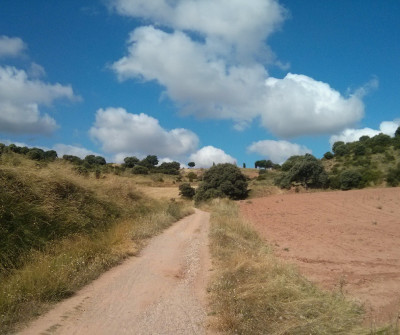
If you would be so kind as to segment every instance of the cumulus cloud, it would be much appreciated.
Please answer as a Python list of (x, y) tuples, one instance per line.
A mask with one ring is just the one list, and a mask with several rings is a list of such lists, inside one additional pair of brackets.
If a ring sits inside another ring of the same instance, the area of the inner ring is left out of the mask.
[(100, 154), (79, 146), (70, 145), (62, 144), (59, 143), (54, 145), (53, 150), (54, 150), (58, 153), (58, 157), (62, 158), (63, 155), (71, 155), (79, 157), (83, 159), (84, 158), (88, 155), (94, 155), (99, 156)]
[(345, 99), (341, 94), (333, 89), (327, 84), (313, 79), (307, 76), (288, 73), (284, 79), (278, 79), (270, 77), (266, 81), (267, 93), (265, 99), (265, 108), (261, 115), (263, 125), (273, 133), (280, 136), (288, 138), (305, 134), (312, 134), (333, 133), (357, 122), (364, 116), (364, 106), (362, 101), (356, 93)]
[(270, 77), (266, 68), (272, 61), (283, 68), (282, 62), (276, 59), (266, 43), (267, 38), (282, 24), (286, 15), (285, 9), (276, 0), (216, 0), (178, 0), (174, 1), (162, 0), (151, 1), (143, 0), (110, 0), (112, 6), (119, 14), (143, 19), (156, 26), (139, 27), (132, 32), (128, 40), (128, 53), (110, 66), (120, 80), (135, 79), (158, 82), (165, 90), (166, 95), (176, 103), (184, 114), (191, 114), (201, 118), (222, 119), (232, 119), (237, 130), (243, 129), (260, 116), (262, 126), (278, 136), (286, 138), (314, 134), (331, 134), (352, 126), (363, 117), (364, 109), (362, 98), (372, 87), (377, 85), (377, 80), (357, 90), (349, 96), (344, 96), (327, 84), (303, 75), (289, 73), (282, 79)]
[(17, 37), (10, 37), (6, 36), (2, 35), (4, 36), (0, 36), (0, 58), (5, 57), (15, 57), (21, 55), (22, 53), (26, 48), (27, 47), (23, 40)]
[(213, 165), (213, 163), (217, 164), (222, 163), (229, 163), (236, 164), (237, 160), (220, 149), (212, 146), (207, 146), (202, 148), (196, 152), (190, 155), (189, 160), (195, 162), (196, 167), (203, 168), (207, 168)]
[(96, 120), (93, 126), (90, 130), (90, 134), (93, 139), (100, 142), (102, 148), (106, 153), (115, 154), (118, 161), (132, 154), (140, 156), (152, 154), (162, 157), (177, 157), (182, 156), (194, 151), (197, 147), (199, 140), (196, 134), (189, 130), (180, 128), (169, 130), (162, 128), (157, 119), (142, 113), (140, 114), (134, 114), (128, 113), (124, 108), (108, 108), (106, 109), (99, 109), (96, 113)]
[(303, 155), (307, 153), (313, 153), (310, 149), (304, 146), (286, 141), (262, 140), (264, 141), (253, 142), (246, 150), (251, 153), (256, 153), (276, 163), (280, 164), (286, 161), (290, 156), (297, 155)]
[(370, 128), (354, 129), (346, 129), (339, 134), (330, 137), (330, 144), (332, 145), (338, 141), (342, 141), (346, 143), (358, 141), (361, 136), (367, 136), (372, 137), (377, 135), (381, 133), (388, 135), (392, 137), (394, 136), (395, 132), (400, 125), (400, 119), (392, 121), (385, 121), (380, 124), (379, 130), (375, 130)]
[(110, 0), (111, 5), (119, 14), (139, 18), (144, 18), (148, 20), (177, 30), (194, 32), (202, 36), (219, 51), (225, 54), (233, 47), (240, 55), (244, 56), (258, 51), (263, 48), (263, 41), (279, 27), (286, 17), (286, 10), (275, 0), (221, 0), (217, 1), (211, 0), (177, 0), (173, 1), (165, 0)]
[(49, 84), (39, 80), (30, 79), (26, 72), (9, 66), (3, 67), (0, 66), (0, 131), (12, 133), (29, 133), (48, 134), (55, 130), (58, 126), (55, 120), (47, 114), (41, 113), (39, 109), (40, 105), (50, 106), (54, 100), (64, 98), (71, 100), (77, 99), (73, 92), (72, 86), (64, 86), (58, 83), (54, 84)]

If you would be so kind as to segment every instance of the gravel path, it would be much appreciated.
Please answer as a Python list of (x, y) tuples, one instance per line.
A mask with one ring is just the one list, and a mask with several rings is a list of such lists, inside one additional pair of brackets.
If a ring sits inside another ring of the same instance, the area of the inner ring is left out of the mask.
[(72, 297), (58, 304), (55, 308), (32, 323), (24, 330), (20, 334), (146, 334), (206, 334), (206, 293), (207, 275), (211, 266), (208, 246), (209, 214), (196, 209), (196, 213), (180, 221), (152, 240), (138, 257), (130, 259), (106, 273)]

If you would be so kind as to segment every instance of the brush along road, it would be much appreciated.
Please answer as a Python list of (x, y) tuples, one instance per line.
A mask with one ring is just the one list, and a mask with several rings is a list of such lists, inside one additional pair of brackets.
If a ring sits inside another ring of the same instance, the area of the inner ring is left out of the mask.
[(196, 213), (183, 219), (152, 240), (142, 251), (139, 257), (134, 257), (114, 268), (80, 291), (75, 296), (60, 303), (52, 310), (35, 321), (19, 334), (169, 334), (206, 334), (204, 323), (206, 318), (205, 303), (207, 275), (211, 266), (208, 251), (209, 214), (196, 209)]

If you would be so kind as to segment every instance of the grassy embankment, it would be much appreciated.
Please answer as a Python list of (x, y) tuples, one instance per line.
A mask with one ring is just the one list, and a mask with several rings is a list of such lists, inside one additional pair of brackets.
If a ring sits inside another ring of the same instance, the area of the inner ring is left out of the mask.
[[(249, 227), (240, 217), (236, 203), (223, 200), (215, 202), (212, 209), (211, 222), (211, 251), (213, 260), (214, 272), (210, 285), (211, 307), (213, 316), (212, 326), (225, 333), (236, 334), (370, 334), (370, 331), (361, 328), (363, 312), (360, 306), (345, 299), (340, 292), (326, 292), (319, 289), (299, 274), (294, 267), (278, 260), (256, 232)], [(388, 329), (378, 334), (391, 334)]]
[(150, 199), (137, 190), (137, 185), (151, 186), (154, 181), (149, 177), (135, 176), (131, 175), (121, 176), (106, 174), (97, 179), (94, 173), (86, 177), (78, 175), (70, 164), (60, 160), (53, 163), (39, 163), (26, 159), (22, 156), (13, 153), (0, 155), (0, 333), (10, 333), (17, 323), (22, 323), (48, 309), (51, 304), (71, 295), (77, 290), (123, 259), (138, 252), (146, 239), (160, 232), (178, 219), (193, 212), (189, 204), (175, 201)]

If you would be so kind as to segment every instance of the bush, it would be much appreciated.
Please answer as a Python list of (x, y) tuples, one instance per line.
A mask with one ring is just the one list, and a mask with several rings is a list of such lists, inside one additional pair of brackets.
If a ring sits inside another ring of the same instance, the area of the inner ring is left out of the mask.
[(149, 169), (147, 167), (139, 165), (137, 165), (133, 167), (132, 172), (133, 174), (137, 174), (146, 175), (149, 173)]
[(398, 164), (396, 168), (394, 168), (390, 169), (387, 175), (387, 177), (386, 179), (389, 186), (396, 187), (400, 184), (400, 164)]
[(137, 163), (139, 163), (140, 160), (137, 157), (133, 156), (131, 157), (125, 157), (124, 160), (125, 166), (129, 168), (133, 168)]
[(186, 198), (191, 199), (194, 197), (195, 193), (195, 189), (188, 183), (184, 183), (180, 185), (179, 188), (180, 193), (179, 193), (181, 196)]
[(334, 158), (334, 155), (329, 151), (325, 153), (324, 156), (325, 159), (329, 160)]
[(244, 176), (239, 168), (232, 164), (227, 163), (223, 164), (219, 164), (212, 167), (204, 173), (203, 180), (198, 189), (195, 196), (196, 202), (210, 199), (227, 197), (234, 200), (244, 199), (248, 196), (247, 181), (246, 176)]
[(27, 154), (27, 157), (33, 160), (35, 160), (40, 161), (45, 159), (45, 153), (42, 149), (36, 148), (31, 148)]
[(190, 182), (194, 182), (192, 181), (198, 178), (197, 177), (196, 173), (192, 172), (190, 172), (187, 174), (187, 178), (188, 178)]
[(346, 170), (341, 173), (339, 178), (340, 184), (340, 188), (343, 190), (349, 190), (353, 188), (359, 188), (361, 184), (362, 178), (361, 174), (357, 171), (353, 170)]

